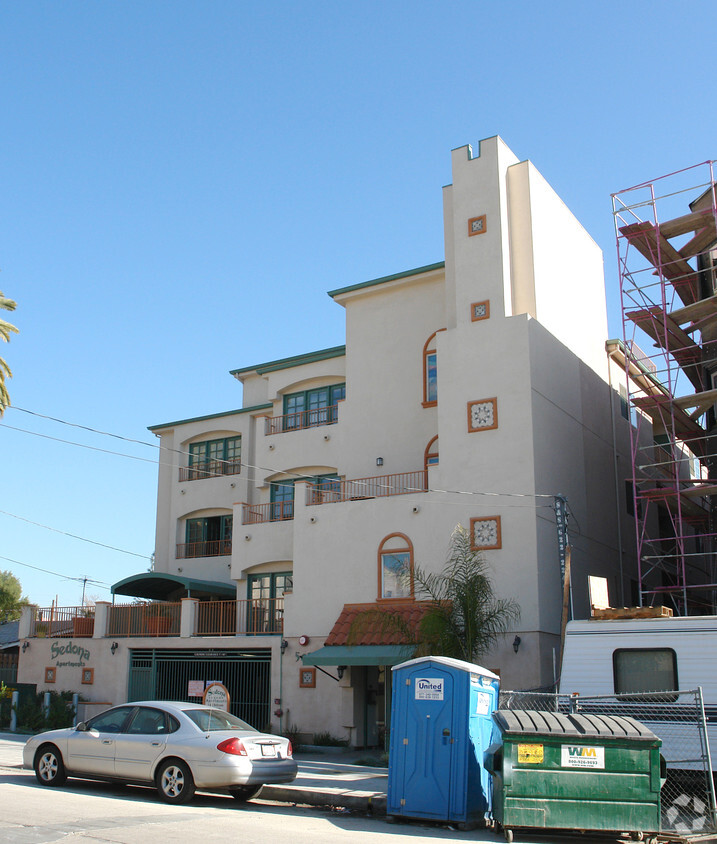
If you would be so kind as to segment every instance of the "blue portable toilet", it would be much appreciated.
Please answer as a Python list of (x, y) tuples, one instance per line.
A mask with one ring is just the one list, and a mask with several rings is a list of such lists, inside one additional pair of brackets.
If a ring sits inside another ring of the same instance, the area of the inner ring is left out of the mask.
[(491, 809), (492, 777), (483, 764), (485, 751), (490, 747), (493, 728), (492, 713), (498, 708), (499, 676), (477, 665), (446, 657), (430, 656), (411, 660), (392, 667), (392, 699), (387, 806), (387, 816), (452, 822), (467, 825), (483, 824)]

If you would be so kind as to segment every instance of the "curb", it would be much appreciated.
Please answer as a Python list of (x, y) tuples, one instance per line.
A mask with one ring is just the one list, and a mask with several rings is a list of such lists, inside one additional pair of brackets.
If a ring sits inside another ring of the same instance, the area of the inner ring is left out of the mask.
[(279, 802), (296, 803), (317, 806), (339, 806), (377, 816), (385, 816), (387, 799), (386, 794), (361, 792), (334, 792), (323, 790), (310, 790), (267, 784), (258, 795), (259, 799), (267, 799)]

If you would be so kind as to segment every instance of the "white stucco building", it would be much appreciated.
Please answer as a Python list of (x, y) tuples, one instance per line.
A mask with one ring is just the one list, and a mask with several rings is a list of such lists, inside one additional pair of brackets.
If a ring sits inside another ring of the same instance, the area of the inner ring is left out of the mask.
[[(161, 443), (154, 571), (115, 585), (116, 594), (184, 601), (171, 636), (151, 639), (127, 635), (102, 670), (114, 672), (103, 696), (116, 702), (144, 693), (166, 695), (170, 687), (159, 666), (165, 664), (181, 690), (185, 681), (219, 679), (245, 700), (250, 675), (194, 677), (193, 673), (227, 671), (216, 660), (234, 659), (262, 667), (262, 691), (247, 694), (277, 730), (292, 725), (308, 733), (328, 731), (359, 746), (377, 744), (385, 719), (385, 665), (398, 661), (395, 646), (377, 641), (346, 651), (346, 628), (355, 604), (401, 603), (408, 612), (414, 599), (395, 578), (395, 567), (417, 565), (437, 572), (443, 567), (453, 527), (461, 523), (486, 555), (497, 592), (520, 603), (521, 620), (485, 663), (501, 673), (504, 688), (527, 688), (551, 685), (559, 636), (562, 594), (554, 496), (566, 496), (571, 518), (573, 606), (576, 618), (589, 614), (588, 575), (607, 577), (612, 599), (629, 602), (633, 539), (618, 462), (627, 449), (627, 426), (608, 382), (607, 327), (602, 258), (599, 248), (531, 163), (518, 160), (497, 136), (452, 152), (452, 184), (443, 188), (445, 261), (330, 291), (346, 315), (346, 345), (239, 368), (231, 374), (244, 385), (242, 409), (152, 426)], [(95, 640), (121, 635), (96, 628)]]

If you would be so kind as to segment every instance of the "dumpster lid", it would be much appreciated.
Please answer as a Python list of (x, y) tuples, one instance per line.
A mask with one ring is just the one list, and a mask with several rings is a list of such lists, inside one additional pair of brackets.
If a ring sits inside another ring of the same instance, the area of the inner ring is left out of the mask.
[(657, 740), (657, 736), (642, 723), (630, 717), (622, 716), (599, 715), (586, 713), (567, 714), (563, 713), (531, 710), (497, 710), (493, 715), (494, 720), (504, 734), (528, 734), (557, 736), (561, 735), (590, 738), (625, 738), (635, 740)]

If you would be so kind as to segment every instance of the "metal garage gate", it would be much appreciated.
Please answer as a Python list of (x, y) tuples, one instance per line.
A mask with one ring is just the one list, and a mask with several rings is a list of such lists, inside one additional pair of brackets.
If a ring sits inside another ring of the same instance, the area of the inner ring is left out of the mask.
[(189, 681), (211, 681), (223, 683), (228, 689), (231, 702), (231, 712), (262, 731), (270, 722), (270, 682), (271, 652), (267, 649), (244, 649), (235, 651), (131, 649), (128, 700), (176, 700), (201, 702), (201, 698), (188, 696)]

